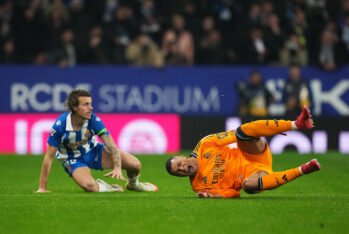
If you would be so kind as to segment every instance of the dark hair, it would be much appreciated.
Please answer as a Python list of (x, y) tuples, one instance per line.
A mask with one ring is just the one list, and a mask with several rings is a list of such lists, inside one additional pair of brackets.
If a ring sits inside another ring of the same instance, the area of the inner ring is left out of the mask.
[(79, 104), (79, 97), (91, 97), (91, 95), (88, 91), (81, 89), (77, 89), (72, 91), (71, 92), (67, 99), (66, 105), (70, 110), (70, 111), (74, 112), (74, 107), (77, 107)]
[(176, 175), (172, 172), (171, 168), (172, 164), (172, 159), (174, 159), (174, 157), (170, 157), (166, 162), (166, 168), (167, 172), (171, 175)]

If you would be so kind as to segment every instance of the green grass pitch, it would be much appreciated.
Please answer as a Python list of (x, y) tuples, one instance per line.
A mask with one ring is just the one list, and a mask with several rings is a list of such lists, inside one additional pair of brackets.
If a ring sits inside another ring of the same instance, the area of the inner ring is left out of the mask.
[[(190, 233), (306, 233), (349, 233), (349, 157), (334, 152), (323, 155), (299, 155), (293, 152), (274, 156), (274, 170), (283, 170), (295, 167), (317, 156), (322, 166), (321, 171), (298, 179), (278, 189), (261, 193), (257, 195), (249, 195), (241, 191), (241, 199), (198, 199), (192, 191), (187, 178), (179, 178), (168, 176), (164, 168), (166, 156), (138, 156), (143, 165), (142, 180), (153, 182), (159, 186), (159, 191), (155, 193), (140, 193), (127, 191), (123, 193), (86, 193), (76, 186), (73, 182), (65, 173), (59, 162), (55, 160), (51, 173), (48, 186), (52, 193), (48, 194), (37, 194), (33, 193), (37, 188), (39, 173), (43, 157), (37, 156), (0, 156), (0, 233), (96, 233), (100, 234), (113, 233), (177, 233), (181, 234)], [(103, 177), (104, 172), (96, 171), (95, 177)], [(113, 182), (112, 178), (104, 178), (108, 182)]]

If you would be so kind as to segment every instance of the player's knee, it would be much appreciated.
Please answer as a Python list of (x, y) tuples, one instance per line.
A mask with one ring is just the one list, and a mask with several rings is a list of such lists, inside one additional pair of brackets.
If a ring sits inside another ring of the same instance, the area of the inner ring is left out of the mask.
[(134, 161), (132, 165), (133, 169), (133, 170), (137, 171), (141, 171), (141, 163), (138, 159)]
[(245, 179), (243, 182), (242, 187), (245, 192), (251, 194), (257, 193), (258, 191), (258, 181), (257, 181), (253, 179)]

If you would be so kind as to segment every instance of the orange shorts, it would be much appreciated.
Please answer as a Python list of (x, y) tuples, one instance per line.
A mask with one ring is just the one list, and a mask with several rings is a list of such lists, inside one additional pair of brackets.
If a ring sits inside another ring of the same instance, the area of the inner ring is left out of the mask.
[(246, 169), (244, 174), (247, 177), (259, 171), (264, 171), (268, 173), (272, 173), (273, 172), (272, 167), (272, 155), (269, 147), (267, 143), (266, 142), (266, 147), (264, 151), (260, 154), (250, 154), (240, 150), (239, 154), (247, 161), (247, 166), (244, 168)]

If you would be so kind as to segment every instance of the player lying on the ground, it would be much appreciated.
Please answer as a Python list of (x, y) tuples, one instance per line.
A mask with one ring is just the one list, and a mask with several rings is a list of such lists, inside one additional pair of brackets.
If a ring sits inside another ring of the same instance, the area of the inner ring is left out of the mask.
[[(53, 160), (55, 156), (61, 161), (64, 168), (68, 174), (72, 177), (76, 184), (88, 192), (118, 192), (123, 191), (123, 187), (117, 184), (111, 185), (100, 179), (95, 180), (91, 174), (90, 169), (102, 170), (105, 169), (113, 169), (106, 176), (122, 180), (126, 180), (122, 174), (122, 169), (126, 170), (128, 178), (126, 187), (128, 190), (141, 191), (157, 191), (157, 186), (150, 183), (139, 182), (138, 179), (140, 175), (141, 165), (140, 161), (134, 156), (117, 148), (110, 134), (100, 118), (93, 114), (92, 99), (90, 93), (84, 90), (73, 90), (68, 97), (67, 104), (71, 112), (66, 112), (59, 116), (52, 127), (48, 141), (49, 146), (44, 158), (41, 170), (38, 192), (49, 192), (47, 189), (47, 183)], [(102, 140), (104, 144), (96, 142), (95, 135), (98, 135)]]
[[(298, 130), (309, 129), (313, 127), (313, 122), (310, 111), (307, 107), (303, 107), (302, 112), (295, 121), (277, 120), (261, 120), (248, 123), (242, 125), (236, 130), (209, 135), (201, 139), (189, 157), (177, 156), (169, 158), (166, 163), (166, 168), (169, 174), (176, 176), (189, 176), (192, 187), (199, 197), (221, 197), (226, 198), (239, 197), (241, 188), (246, 192), (251, 194), (261, 192), (261, 191), (274, 189), (303, 175), (311, 173), (320, 169), (320, 164), (314, 159), (298, 167), (284, 171), (276, 172), (272, 171), (272, 155), (266, 142), (259, 137), (270, 136), (290, 130)], [(238, 148), (229, 148), (228, 145), (237, 141)]]

